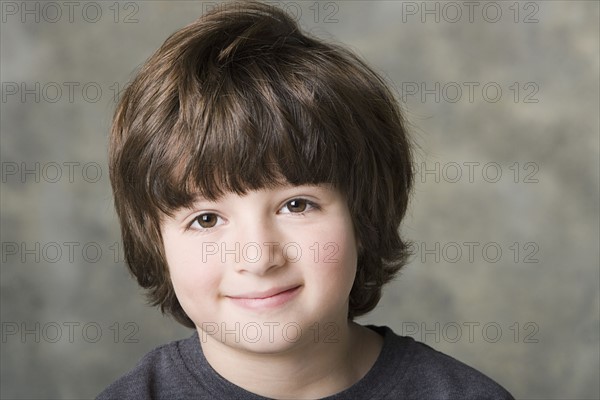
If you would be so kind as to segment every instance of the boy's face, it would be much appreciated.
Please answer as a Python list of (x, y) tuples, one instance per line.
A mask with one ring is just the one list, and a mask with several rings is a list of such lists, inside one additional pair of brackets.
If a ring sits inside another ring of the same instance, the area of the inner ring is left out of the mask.
[(199, 329), (200, 338), (203, 343), (216, 344), (258, 352), (276, 352), (311, 343), (336, 340), (336, 332), (346, 324), (349, 295), (356, 274), (357, 252), (352, 220), (345, 200), (340, 192), (328, 185), (285, 186), (248, 192), (244, 197), (229, 193), (214, 202), (199, 198), (191, 209), (181, 209), (162, 223), (162, 234), (172, 283), (180, 304)]

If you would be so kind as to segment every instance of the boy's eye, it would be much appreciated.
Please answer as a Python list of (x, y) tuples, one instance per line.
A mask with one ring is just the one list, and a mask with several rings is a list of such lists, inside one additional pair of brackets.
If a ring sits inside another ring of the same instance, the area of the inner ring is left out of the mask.
[(206, 213), (198, 216), (192, 221), (191, 227), (194, 227), (196, 225), (203, 229), (206, 229), (211, 228), (216, 226), (219, 221), (219, 218), (216, 214), (212, 213)]
[(286, 205), (287, 209), (291, 212), (301, 212), (305, 211), (307, 207), (307, 203), (306, 200), (300, 199), (296, 199), (289, 201)]
[(293, 199), (287, 202), (281, 210), (285, 213), (302, 213), (308, 210), (315, 209), (317, 208), (316, 204), (306, 199), (299, 198), (297, 199)]

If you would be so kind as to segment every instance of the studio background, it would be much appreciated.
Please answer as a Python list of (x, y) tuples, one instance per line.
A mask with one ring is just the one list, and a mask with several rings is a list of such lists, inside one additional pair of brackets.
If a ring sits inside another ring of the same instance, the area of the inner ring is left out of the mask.
[[(394, 86), (419, 149), (415, 193), (402, 231), (414, 242), (415, 255), (400, 277), (386, 288), (379, 307), (359, 322), (391, 326), (399, 334), (409, 335), (484, 372), (521, 399), (591, 399), (600, 397), (599, 370), (599, 2), (587, 1), (466, 2), (338, 1), (271, 2), (296, 15), (304, 28), (324, 39), (342, 42), (361, 55)], [(141, 292), (125, 270), (117, 218), (113, 208), (106, 159), (108, 132), (116, 97), (140, 65), (175, 31), (220, 3), (191, 1), (83, 2), (26, 2), (2, 2), (1, 47), (1, 239), (2, 243), (0, 396), (4, 399), (92, 398), (155, 346), (191, 335), (190, 331), (146, 305)]]

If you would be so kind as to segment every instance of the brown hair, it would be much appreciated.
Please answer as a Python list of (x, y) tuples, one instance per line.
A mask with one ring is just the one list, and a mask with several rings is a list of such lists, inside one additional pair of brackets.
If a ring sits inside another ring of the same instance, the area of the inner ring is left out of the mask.
[(346, 196), (359, 244), (357, 274), (350, 296), (349, 319), (370, 312), (380, 300), (382, 286), (393, 278), (408, 259), (408, 244), (401, 239), (398, 229), (406, 210), (413, 181), (411, 148), (398, 105), (383, 79), (354, 54), (339, 45), (328, 43), (302, 33), (294, 20), (278, 8), (255, 2), (225, 4), (171, 35), (145, 64), (123, 93), (114, 116), (109, 151), (110, 176), (116, 209), (120, 220), (126, 263), (140, 285), (147, 290), (149, 301), (188, 327), (195, 327), (177, 300), (170, 279), (160, 232), (162, 218), (179, 208), (191, 205), (197, 193), (214, 200), (227, 191), (242, 194), (250, 190), (276, 185), (282, 176), (292, 184), (331, 183)]

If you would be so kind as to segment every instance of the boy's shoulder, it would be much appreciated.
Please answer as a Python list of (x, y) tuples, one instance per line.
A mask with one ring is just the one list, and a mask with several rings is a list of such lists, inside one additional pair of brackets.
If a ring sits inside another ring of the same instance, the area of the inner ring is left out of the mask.
[(98, 395), (97, 400), (119, 399), (162, 398), (189, 398), (193, 397), (200, 398), (192, 392), (195, 385), (193, 374), (189, 370), (185, 359), (195, 347), (194, 343), (198, 338), (195, 332), (191, 337), (175, 341), (159, 346), (143, 356), (134, 368), (119, 378)]
[(203, 354), (198, 333), (194, 332), (190, 337), (172, 342), (158, 347), (151, 351), (142, 358), (133, 369), (118, 379), (99, 394), (96, 400), (129, 399), (133, 400), (144, 399), (192, 399), (197, 400), (234, 399), (263, 400), (265, 398), (246, 391), (228, 381), (217, 373), (208, 363)]
[(490, 378), (475, 369), (412, 338), (397, 335), (387, 326), (368, 326), (384, 336), (384, 346), (380, 356), (373, 368), (363, 380), (369, 380), (369, 375), (374, 374), (378, 375), (373, 383), (381, 385), (379, 398), (452, 399), (513, 399), (512, 395), (501, 386)]

